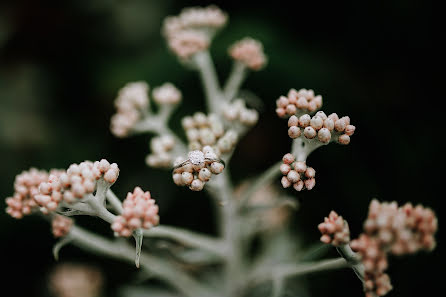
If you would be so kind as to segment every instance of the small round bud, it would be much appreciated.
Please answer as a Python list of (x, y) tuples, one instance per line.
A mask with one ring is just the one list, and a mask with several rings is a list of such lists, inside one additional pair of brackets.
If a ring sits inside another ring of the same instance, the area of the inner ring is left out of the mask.
[(298, 173), (302, 173), (306, 171), (307, 167), (306, 163), (302, 161), (298, 161), (294, 163), (294, 170), (298, 172)]
[(305, 180), (305, 188), (308, 190), (310, 190), (314, 188), (315, 184), (315, 180), (316, 179), (313, 178)]
[(318, 130), (322, 128), (323, 126), (323, 120), (322, 118), (318, 116), (314, 116), (310, 121), (310, 126), (314, 128), (316, 130)]
[(324, 127), (328, 129), (330, 131), (332, 131), (334, 128), (334, 123), (333, 119), (329, 118), (328, 117), (325, 121), (324, 119)]
[(297, 191), (301, 191), (302, 190), (304, 186), (304, 182), (301, 180), (300, 179), (297, 183), (293, 184), (293, 188)]
[(305, 172), (305, 176), (310, 179), (310, 178), (314, 178), (315, 177), (315, 173), (316, 173), (314, 169), (315, 168), (309, 167), (308, 167)]
[(300, 175), (298, 174), (299, 173), (293, 170), (290, 170), (288, 174), (287, 175), (288, 180), (292, 183), (296, 183), (299, 179), (300, 181)]
[(304, 128), (310, 125), (311, 118), (310, 115), (306, 114), (302, 115), (299, 119), (299, 126), (303, 128)]
[(192, 173), (188, 172), (184, 172), (180, 175), (182, 175), (182, 180), (183, 184), (188, 185), (190, 185), (191, 184), (193, 180), (193, 176)]
[(212, 175), (212, 174), (210, 170), (206, 168), (202, 168), (199, 172), (198, 177), (201, 181), (205, 182), (209, 181)]
[(287, 188), (291, 186), (292, 184), (288, 179), (286, 176), (283, 176), (281, 180), (282, 186), (285, 188)]
[(179, 186), (183, 186), (184, 185), (182, 177), (182, 174), (180, 173), (174, 173), (172, 177), (175, 184)]
[(290, 115), (294, 115), (297, 111), (297, 107), (295, 105), (291, 104), (289, 104), (286, 108), (286, 110), (285, 108), (287, 114)]
[(282, 159), (282, 161), (286, 164), (290, 164), (294, 162), (295, 158), (291, 153), (288, 153), (284, 155)]
[(301, 131), (299, 127), (295, 126), (291, 126), (288, 130), (288, 134), (290, 138), (294, 139), (299, 137), (301, 135)]
[(344, 134), (338, 137), (338, 141), (340, 144), (347, 145), (350, 143), (350, 137), (346, 134)]
[(338, 119), (340, 120), (335, 121), (335, 123), (334, 127), (336, 131), (340, 132), (344, 131), (345, 127), (347, 126), (346, 122), (342, 119)]
[(318, 138), (321, 142), (326, 143), (330, 142), (331, 137), (331, 133), (327, 128), (323, 128), (318, 131)]
[(283, 163), (280, 166), (280, 170), (283, 175), (287, 175), (290, 170), (291, 170), (291, 166), (287, 164)]
[(351, 136), (354, 134), (356, 128), (354, 127), (356, 126), (351, 125), (347, 125), (344, 132), (345, 132), (346, 135)]
[(288, 106), (289, 102), (289, 101), (285, 96), (281, 96), (276, 102), (278, 107), (281, 108), (286, 108)]
[(204, 186), (204, 182), (198, 179), (194, 179), (196, 180), (193, 180), (189, 187), (192, 191), (200, 191), (202, 190)]
[(293, 115), (288, 119), (288, 127), (297, 126), (298, 126), (299, 120), (297, 116)]
[(316, 130), (312, 127), (309, 126), (304, 129), (304, 136), (309, 139), (313, 139), (316, 135), (317, 134)]
[(325, 121), (327, 119), (327, 115), (322, 111), (319, 111), (314, 115), (320, 117), (321, 119)]
[(224, 165), (222, 163), (218, 162), (215, 162), (211, 163), (210, 167), (210, 171), (214, 174), (218, 174), (222, 173), (223, 169), (224, 169)]

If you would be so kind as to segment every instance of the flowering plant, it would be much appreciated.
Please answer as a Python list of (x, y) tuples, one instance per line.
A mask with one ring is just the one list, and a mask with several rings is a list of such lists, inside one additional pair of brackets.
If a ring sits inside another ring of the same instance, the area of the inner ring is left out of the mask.
[[(280, 175), (282, 188), (292, 188), (292, 193), (313, 189), (316, 185), (316, 170), (307, 164), (307, 158), (315, 149), (333, 142), (348, 146), (356, 129), (348, 116), (339, 117), (336, 113), (327, 114), (320, 110), (323, 104), (322, 96), (308, 89), (291, 89), (286, 96), (278, 97), (276, 113), (279, 117), (288, 119), (288, 134), (292, 141), (291, 151), (269, 169), (253, 180), (234, 186), (229, 175), (230, 158), (239, 140), (258, 121), (259, 115), (240, 95), (239, 89), (248, 73), (260, 70), (268, 64), (261, 42), (246, 37), (230, 46), (229, 54), (233, 61), (233, 68), (224, 86), (220, 86), (209, 50), (212, 40), (227, 21), (227, 15), (215, 6), (184, 9), (179, 15), (166, 18), (162, 31), (169, 48), (183, 65), (198, 72), (204, 88), (207, 110), (182, 118), (186, 141), (169, 129), (168, 122), (184, 96), (171, 82), (155, 88), (149, 97), (150, 86), (145, 82), (134, 82), (126, 84), (119, 92), (115, 103), (117, 111), (111, 120), (111, 131), (118, 137), (127, 137), (133, 134), (150, 132), (154, 134), (146, 160), (148, 166), (172, 170), (172, 183), (196, 191), (207, 191), (215, 203), (220, 236), (214, 237), (179, 228), (160, 224), (156, 197), (137, 186), (122, 201), (110, 189), (119, 176), (119, 166), (104, 159), (95, 162), (87, 161), (70, 165), (67, 170), (53, 169), (49, 171), (31, 169), (16, 176), (13, 196), (7, 199), (7, 213), (18, 220), (25, 215), (37, 213), (51, 221), (54, 236), (62, 238), (54, 248), (55, 257), (63, 245), (70, 243), (95, 253), (135, 263), (145, 273), (163, 280), (185, 296), (234, 296), (263, 295), (282, 296), (287, 278), (312, 272), (351, 267), (363, 284), (366, 296), (384, 296), (391, 288), (390, 279), (386, 272), (388, 255), (401, 255), (435, 248), (436, 216), (430, 209), (409, 204), (400, 207), (395, 203), (372, 201), (362, 235), (351, 241), (348, 223), (333, 210), (318, 227), (322, 234), (321, 242), (333, 245), (341, 256), (333, 259), (316, 260), (313, 251), (298, 259), (289, 251), (280, 260), (275, 257), (276, 252), (268, 241), (271, 232), (285, 227), (292, 208), (297, 206), (294, 199), (283, 195), (273, 186)], [(72, 217), (80, 215), (96, 216), (107, 222), (115, 235), (113, 239), (94, 233), (77, 225)], [(143, 237), (167, 239), (187, 248), (167, 258), (161, 252), (143, 249)], [(253, 241), (260, 238), (260, 251), (252, 252)], [(136, 249), (126, 241), (119, 238), (134, 236)], [(183, 262), (198, 268), (192, 272), (182, 267)], [(220, 268), (211, 272), (207, 269), (216, 265)], [(265, 291), (263, 284), (271, 284), (269, 291)]]

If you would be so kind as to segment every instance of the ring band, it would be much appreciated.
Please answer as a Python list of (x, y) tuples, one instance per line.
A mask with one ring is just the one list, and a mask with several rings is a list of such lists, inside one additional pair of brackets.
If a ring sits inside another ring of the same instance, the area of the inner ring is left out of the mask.
[[(225, 166), (225, 162), (221, 159), (217, 159), (205, 158), (204, 161), (204, 163), (209, 163), (218, 162), (223, 164), (223, 166)], [(192, 164), (192, 162), (188, 159), (173, 167), (174, 170), (182, 167), (188, 164)]]

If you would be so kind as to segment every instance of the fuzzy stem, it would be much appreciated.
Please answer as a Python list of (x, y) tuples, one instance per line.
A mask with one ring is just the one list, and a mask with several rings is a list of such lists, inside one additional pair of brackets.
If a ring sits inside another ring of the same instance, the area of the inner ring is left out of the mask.
[(306, 161), (307, 157), (315, 150), (321, 146), (326, 145), (318, 141), (314, 140), (303, 139), (304, 136), (301, 136), (301, 137), (294, 139), (292, 143), (292, 148), (291, 152), (293, 156), (295, 156), (297, 161)]
[[(204, 286), (200, 283), (193, 279), (183, 272), (177, 267), (170, 263), (153, 256), (142, 254), (140, 259), (140, 263), (143, 272), (147, 272), (161, 279), (166, 281), (175, 288), (186, 296), (190, 297), (207, 296), (218, 297), (211, 289)], [(73, 239), (72, 243), (85, 250), (114, 258), (114, 259), (123, 260), (130, 263), (134, 263), (134, 249), (128, 245), (107, 239), (90, 232), (77, 226), (73, 226), (68, 236)]]
[(247, 69), (245, 65), (244, 64), (237, 61), (234, 61), (230, 75), (225, 85), (224, 90), (224, 96), (227, 101), (229, 101), (233, 99), (237, 94), (245, 78), (247, 73)]
[(171, 239), (182, 243), (188, 246), (200, 248), (204, 250), (208, 251), (221, 257), (224, 257), (225, 251), (223, 247), (223, 243), (219, 239), (215, 239), (205, 235), (199, 234), (186, 230), (175, 227), (161, 225), (148, 230), (143, 231), (144, 236), (149, 237), (157, 237)]
[(295, 264), (285, 264), (273, 267), (268, 270), (263, 269), (255, 273), (250, 277), (250, 281), (254, 283), (260, 283), (266, 281), (271, 280), (275, 278), (284, 279), (295, 276), (316, 272), (344, 268), (349, 266), (348, 262), (343, 258), (337, 258), (335, 259), (321, 260), (321, 261), (301, 263)]
[(283, 162), (279, 162), (274, 164), (268, 169), (264, 172), (258, 177), (256, 179), (250, 186), (247, 190), (246, 189), (240, 199), (240, 205), (241, 207), (245, 206), (251, 196), (255, 193), (262, 187), (264, 187), (270, 184), (274, 179), (278, 177), (281, 173), (279, 169), (280, 165)]
[(349, 245), (350, 244), (346, 244), (335, 248), (339, 251), (338, 252), (349, 264), (355, 273), (362, 282), (364, 282), (364, 277), (365, 273), (364, 266), (359, 259), (357, 254), (353, 251)]
[(207, 101), (207, 108), (210, 113), (220, 114), (220, 105), (223, 101), (222, 102), (223, 96), (219, 84), (217, 74), (211, 57), (209, 51), (202, 51), (194, 55), (193, 58), (195, 62), (198, 67), (198, 69), (206, 97)]
[(112, 224), (115, 219), (116, 216), (108, 211), (105, 207), (103, 203), (102, 205), (96, 198), (96, 197), (91, 195), (91, 196), (87, 198), (87, 202), (96, 213), (97, 216), (107, 222), (111, 224)]
[(122, 202), (121, 201), (114, 193), (111, 189), (108, 189), (107, 193), (106, 194), (106, 198), (107, 200), (115, 211), (120, 214), (123, 212)]

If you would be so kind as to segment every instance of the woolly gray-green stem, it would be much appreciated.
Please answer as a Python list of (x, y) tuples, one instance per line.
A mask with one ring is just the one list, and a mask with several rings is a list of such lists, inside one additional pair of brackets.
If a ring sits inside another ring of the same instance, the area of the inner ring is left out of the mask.
[[(144, 273), (145, 271), (158, 278), (164, 280), (186, 296), (191, 297), (203, 296), (220, 297), (212, 290), (204, 286), (199, 282), (193, 279), (171, 263), (150, 255), (143, 253), (140, 259), (140, 265)], [(120, 260), (124, 260), (129, 263), (134, 263), (134, 248), (122, 242), (113, 241), (97, 235), (77, 226), (73, 226), (68, 236), (72, 239), (71, 243), (85, 250), (103, 255)]]

